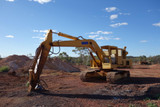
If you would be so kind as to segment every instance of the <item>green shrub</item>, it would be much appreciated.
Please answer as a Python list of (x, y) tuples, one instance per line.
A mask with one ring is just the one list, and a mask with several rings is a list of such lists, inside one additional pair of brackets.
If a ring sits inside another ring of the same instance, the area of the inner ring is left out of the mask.
[(150, 99), (151, 98), (147, 97), (143, 100), (145, 101), (150, 100)]
[(27, 87), (29, 87), (29, 83), (30, 85), (29, 81), (27, 81), (26, 86)]
[(135, 105), (134, 104), (130, 104), (129, 107), (135, 107)]
[(148, 104), (147, 102), (147, 107), (158, 107), (157, 104), (150, 102)]
[(9, 71), (9, 67), (7, 66), (3, 66), (1, 67), (0, 68), (0, 72), (8, 72)]

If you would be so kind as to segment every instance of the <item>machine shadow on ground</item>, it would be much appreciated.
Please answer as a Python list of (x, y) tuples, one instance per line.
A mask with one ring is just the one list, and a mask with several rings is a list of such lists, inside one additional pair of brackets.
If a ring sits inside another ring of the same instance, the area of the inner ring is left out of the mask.
[(131, 84), (149, 84), (160, 83), (160, 78), (152, 77), (130, 77), (129, 79), (116, 83), (117, 84), (126, 84), (124, 85)]
[(31, 96), (29, 97), (39, 95), (49, 96), (56, 97), (60, 97), (65, 98), (63, 97), (68, 98), (79, 98), (86, 99), (101, 100), (116, 100), (120, 99), (118, 100), (123, 99), (138, 100), (146, 100), (144, 99), (149, 98), (151, 100), (159, 100), (155, 97), (147, 95), (135, 96), (124, 96), (120, 95), (116, 96), (116, 95), (111, 96), (113, 95), (108, 95), (94, 94), (59, 94), (51, 91), (45, 90), (47, 91), (39, 92), (35, 92), (27, 96)]
[[(131, 84), (149, 84), (160, 83), (160, 78), (152, 77), (130, 77), (130, 78), (122, 80), (120, 80), (112, 84), (119, 84), (123, 85), (124, 83), (124, 85)], [(107, 84), (106, 78), (102, 78), (104, 79), (94, 79), (87, 82), (94, 83), (106, 83)]]

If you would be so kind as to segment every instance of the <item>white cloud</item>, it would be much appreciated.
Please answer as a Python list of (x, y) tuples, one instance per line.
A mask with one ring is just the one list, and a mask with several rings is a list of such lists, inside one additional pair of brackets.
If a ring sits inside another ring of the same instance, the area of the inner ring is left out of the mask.
[(151, 24), (154, 26), (160, 27), (160, 21), (159, 23)]
[(7, 35), (4, 37), (10, 38), (14, 38), (14, 36), (12, 35)]
[(118, 18), (118, 15), (116, 14), (114, 14), (110, 16), (111, 21), (112, 20)]
[(142, 40), (139, 42), (144, 43), (149, 42), (146, 40)]
[(98, 38), (95, 39), (98, 40), (120, 40), (120, 38), (107, 37), (101, 36)]
[(98, 40), (105, 40), (105, 37), (101, 36), (101, 37), (95, 39)]
[[(33, 30), (33, 32), (46, 33), (49, 31), (47, 30)], [(56, 30), (51, 30), (54, 32), (56, 32)]]
[(39, 30), (33, 30), (33, 32), (39, 32)]
[(40, 39), (40, 40), (44, 40), (45, 38), (45, 34), (49, 31), (47, 30), (33, 30), (33, 32), (40, 33), (42, 33), (42, 37), (38, 36), (31, 37), (33, 38)]
[[(40, 33), (38, 34), (42, 36), (35, 36), (31, 38), (41, 39), (39, 40), (44, 40), (45, 38), (45, 36), (48, 31), (49, 30), (33, 30), (33, 32), (38, 33)], [(56, 30), (51, 30), (54, 32), (56, 32)]]
[(112, 32), (104, 31), (99, 31), (95, 32), (91, 32), (87, 34), (95, 34), (97, 35), (102, 34), (112, 34)]
[(95, 34), (95, 32), (89, 32), (91, 33), (86, 33), (89, 34)]
[(16, 0), (5, 0), (9, 2), (14, 2)]
[(128, 25), (128, 23), (126, 22), (122, 22), (124, 23), (117, 23), (109, 25), (112, 27), (118, 27), (124, 25)]
[[(91, 35), (87, 36), (92, 39), (101, 40), (120, 40), (120, 38), (115, 38), (112, 36), (107, 36), (105, 35), (112, 34), (112, 32), (104, 31), (98, 31), (94, 32), (86, 33)], [(103, 36), (102, 37), (102, 35), (103, 35)]]
[(43, 33), (47, 33), (49, 31), (47, 30), (39, 30), (39, 32)]
[[(53, 0), (28, 0), (31, 1), (37, 2), (41, 4), (52, 2), (51, 1)], [(54, 0), (53, 2), (55, 2)]]
[(112, 38), (115, 40), (120, 40), (120, 38)]
[(87, 37), (94, 39), (94, 38), (100, 36), (98, 35), (90, 35)]
[(31, 37), (33, 38), (37, 38), (41, 40), (44, 40), (46, 38), (44, 37)]
[(49, 32), (47, 31), (49, 30), (33, 30), (33, 32), (45, 33)]
[(107, 8), (104, 9), (108, 12), (111, 12), (117, 10), (117, 8), (115, 7), (109, 7)]

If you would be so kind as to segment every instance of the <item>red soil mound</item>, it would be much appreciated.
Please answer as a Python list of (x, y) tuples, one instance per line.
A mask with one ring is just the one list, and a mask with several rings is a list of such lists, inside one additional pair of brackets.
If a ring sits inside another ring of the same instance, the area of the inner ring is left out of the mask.
[[(0, 61), (0, 67), (3, 66), (9, 66), (10, 68), (11, 69), (17, 71), (29, 72), (28, 71), (28, 70), (31, 64), (32, 64), (32, 60), (27, 57), (28, 56), (20, 55), (22, 56), (16, 55), (11, 55), (13, 56), (9, 56), (1, 60)], [(73, 66), (71, 65), (73, 64), (68, 63), (63, 61), (58, 58), (51, 58), (53, 59), (48, 59), (46, 62), (44, 69), (59, 70), (69, 72), (81, 71), (79, 69)]]
[(16, 55), (11, 55), (13, 56), (9, 56), (1, 60), (0, 61), (0, 66), (8, 66), (12, 69), (14, 70), (18, 70), (18, 69), (23, 67), (27, 65), (25, 64), (29, 61), (31, 61), (27, 56), (21, 55), (22, 56)]
[(46, 69), (59, 70), (65, 71), (68, 72), (72, 72), (79, 71), (81, 70), (75, 67), (71, 65), (73, 64), (71, 64), (67, 62), (65, 62), (58, 58), (52, 58), (54, 59), (49, 59), (46, 63), (44, 68)]

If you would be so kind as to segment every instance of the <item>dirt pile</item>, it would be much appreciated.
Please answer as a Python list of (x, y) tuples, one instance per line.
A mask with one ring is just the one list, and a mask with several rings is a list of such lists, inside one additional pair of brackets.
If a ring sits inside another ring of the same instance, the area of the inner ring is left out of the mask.
[(27, 62), (30, 62), (31, 61), (27, 56), (23, 55), (11, 55), (13, 56), (9, 56), (1, 60), (0, 61), (0, 66), (8, 66), (11, 68), (9, 69), (16, 70), (17, 70), (25, 66), (27, 66)]
[[(24, 72), (24, 73), (28, 72), (28, 70), (33, 60), (29, 59), (27, 56), (23, 55), (19, 56), (20, 55), (11, 55), (13, 56), (9, 56), (1, 60), (0, 61), (0, 67), (3, 66), (9, 66), (12, 71), (13, 71), (13, 70), (17, 72), (17, 71)], [(71, 72), (79, 71), (81, 70), (76, 67), (72, 66), (72, 64), (68, 63), (63, 61), (58, 58), (51, 58), (53, 59), (48, 59), (46, 62), (45, 67), (44, 65), (44, 69), (58, 70), (62, 71)]]
[(59, 70), (69, 72), (77, 72), (81, 70), (75, 67), (71, 64), (67, 62), (60, 60), (62, 59), (56, 58), (52, 58), (54, 59), (48, 59), (45, 65), (44, 69), (46, 69)]

